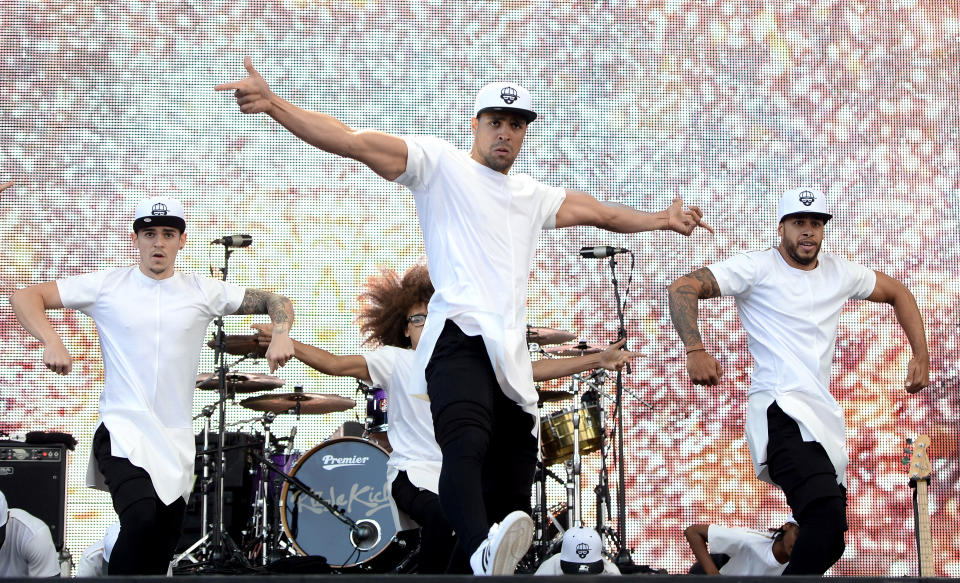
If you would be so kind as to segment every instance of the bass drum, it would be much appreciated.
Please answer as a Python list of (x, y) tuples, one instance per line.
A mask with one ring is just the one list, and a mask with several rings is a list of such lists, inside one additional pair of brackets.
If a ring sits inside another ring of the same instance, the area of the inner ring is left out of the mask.
[(285, 482), (281, 495), (281, 514), (284, 531), (299, 554), (312, 556), (324, 556), (331, 567), (337, 569), (361, 568), (378, 572), (389, 572), (400, 563), (406, 551), (406, 542), (397, 538), (398, 529), (391, 508), (391, 489), (386, 477), (387, 452), (377, 445), (361, 438), (344, 437), (322, 443), (304, 454), (290, 473), (329, 503), (337, 506), (354, 521), (372, 528), (374, 534), (367, 540), (356, 540), (349, 527), (330, 513), (328, 509), (295, 487)]

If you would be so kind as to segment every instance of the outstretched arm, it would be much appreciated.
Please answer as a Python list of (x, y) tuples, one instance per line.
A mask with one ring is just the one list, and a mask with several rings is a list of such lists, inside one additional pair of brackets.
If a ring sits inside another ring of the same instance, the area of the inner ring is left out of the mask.
[(721, 296), (719, 286), (712, 272), (707, 268), (701, 268), (677, 279), (668, 287), (669, 306), (672, 322), (685, 347), (687, 358), (687, 371), (694, 384), (713, 386), (718, 384), (723, 372), (719, 362), (704, 349), (698, 326), (698, 300)]
[[(339, 356), (317, 347), (293, 340), (294, 357), (316, 370), (325, 374), (336, 376), (350, 376), (368, 382), (372, 382), (365, 357), (359, 355)], [(257, 341), (262, 346), (268, 346), (271, 341), (275, 327), (268, 324), (255, 324), (251, 326), (257, 331)]]
[(267, 349), (266, 354), (271, 374), (279, 367), (284, 366), (289, 359), (294, 357), (294, 346), (289, 336), (289, 332), (294, 319), (292, 304), (288, 298), (274, 293), (252, 288), (248, 288), (240, 305), (234, 314), (269, 314), (274, 327), (272, 339)]
[(565, 198), (556, 215), (556, 227), (564, 227), (580, 225), (596, 227), (617, 233), (631, 233), (655, 230), (671, 230), (684, 235), (690, 235), (698, 225), (713, 233), (713, 228), (702, 221), (702, 212), (696, 205), (684, 209), (682, 200), (678, 198), (665, 210), (653, 213), (640, 211), (623, 204), (599, 201), (591, 195), (580, 191), (568, 190)]
[(46, 367), (57, 374), (66, 375), (72, 370), (72, 358), (59, 335), (54, 329), (46, 315), (46, 310), (64, 308), (56, 282), (47, 282), (18, 290), (9, 299), (17, 318), (24, 328), (44, 345), (42, 360)]
[(603, 352), (587, 355), (565, 358), (543, 359), (532, 362), (534, 380), (539, 382), (558, 378), (597, 368), (602, 368), (608, 370), (619, 370), (630, 360), (641, 354), (621, 349), (626, 341), (622, 339), (606, 348)]
[(8, 188), (13, 186), (15, 182), (11, 181), (6, 181), (8, 182), (0, 183), (0, 192), (2, 192)]
[(704, 569), (705, 573), (709, 575), (720, 575), (719, 570), (709, 553), (707, 544), (708, 542), (708, 531), (709, 525), (705, 524), (695, 524), (687, 527), (684, 531), (684, 535), (697, 560)]
[(900, 325), (907, 337), (914, 356), (909, 360), (905, 387), (908, 393), (917, 393), (929, 384), (929, 372), (930, 366), (928, 349), (922, 316), (917, 305), (914, 295), (899, 281), (888, 276), (882, 272), (876, 271), (876, 283), (873, 292), (866, 299), (870, 301), (891, 304)]
[(266, 113), (300, 139), (313, 146), (327, 152), (359, 161), (387, 180), (394, 180), (405, 172), (407, 156), (406, 143), (400, 138), (386, 133), (368, 130), (355, 130), (329, 115), (300, 108), (277, 96), (270, 88), (262, 76), (254, 69), (250, 57), (244, 57), (244, 64), (249, 76), (243, 80), (214, 86), (216, 91), (233, 91), (241, 111), (247, 114)]

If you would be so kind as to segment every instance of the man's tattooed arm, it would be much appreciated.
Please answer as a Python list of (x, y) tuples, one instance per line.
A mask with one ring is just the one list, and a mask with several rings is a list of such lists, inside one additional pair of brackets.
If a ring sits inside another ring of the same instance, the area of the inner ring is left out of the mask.
[(293, 322), (294, 316), (292, 304), (288, 298), (274, 293), (252, 288), (247, 288), (242, 302), (235, 314), (268, 314), (273, 322), (273, 334), (289, 332)]
[(702, 341), (697, 324), (699, 299), (718, 298), (721, 294), (717, 281), (711, 271), (707, 268), (700, 268), (674, 281), (668, 288), (669, 306), (671, 319), (684, 345), (688, 349), (702, 346)]

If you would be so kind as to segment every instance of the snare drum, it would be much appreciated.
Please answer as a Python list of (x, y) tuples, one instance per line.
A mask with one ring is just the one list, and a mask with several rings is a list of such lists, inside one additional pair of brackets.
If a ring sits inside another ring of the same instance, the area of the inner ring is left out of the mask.
[(345, 437), (322, 443), (304, 454), (290, 473), (328, 502), (339, 507), (353, 520), (373, 527), (375, 534), (369, 541), (355, 541), (348, 526), (331, 514), (327, 508), (288, 483), (284, 485), (281, 497), (281, 513), (283, 528), (297, 552), (303, 555), (324, 556), (332, 568), (362, 567), (382, 573), (396, 567), (405, 552), (403, 541), (396, 540), (398, 529), (391, 510), (391, 486), (386, 477), (387, 453), (380, 447), (366, 440), (353, 437)]
[(580, 412), (579, 425), (580, 454), (587, 454), (599, 450), (601, 443), (601, 432), (600, 407), (595, 401), (584, 405), (577, 409), (568, 408), (541, 418), (541, 443), (544, 465), (551, 465), (563, 462), (572, 457), (574, 445), (573, 424), (574, 412)]

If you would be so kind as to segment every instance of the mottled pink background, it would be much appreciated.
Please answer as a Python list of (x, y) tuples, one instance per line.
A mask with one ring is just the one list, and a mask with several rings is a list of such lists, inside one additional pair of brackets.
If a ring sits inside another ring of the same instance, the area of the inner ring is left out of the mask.
[[(147, 195), (177, 195), (189, 210), (189, 241), (178, 267), (205, 272), (223, 258), (206, 243), (226, 233), (251, 233), (255, 244), (231, 259), (231, 281), (285, 293), (297, 303), (296, 337), (342, 354), (360, 351), (354, 297), (380, 265), (406, 270), (423, 252), (410, 195), (357, 164), (306, 147), (264, 116), (241, 116), (229, 96), (213, 93), (212, 85), (242, 77), (242, 57), (249, 54), (277, 92), (301, 106), (327, 112), (356, 127), (437, 135), (465, 148), (471, 143), (468, 122), (475, 90), (493, 79), (514, 79), (533, 91), (540, 119), (532, 125), (516, 171), (643, 209), (660, 210), (676, 196), (702, 207), (718, 234), (616, 236), (585, 228), (544, 234), (530, 283), (529, 322), (569, 329), (588, 341), (607, 342), (615, 333), (615, 312), (606, 263), (579, 259), (574, 250), (586, 244), (620, 244), (637, 252), (627, 311), (632, 347), (644, 353), (625, 384), (654, 409), (626, 400), (628, 539), (636, 561), (680, 573), (693, 561), (681, 529), (700, 521), (761, 528), (780, 524), (788, 512), (780, 492), (754, 479), (742, 430), (751, 363), (731, 300), (710, 301), (701, 311), (704, 337), (727, 371), (720, 388), (702, 389), (687, 382), (680, 345), (668, 321), (665, 287), (675, 277), (736, 252), (775, 244), (775, 203), (781, 191), (805, 181), (827, 189), (836, 212), (824, 247), (903, 280), (915, 293), (926, 321), (932, 356), (932, 386), (911, 398), (901, 388), (910, 351), (888, 306), (851, 302), (842, 318), (832, 389), (847, 412), (851, 465), (848, 546), (833, 575), (914, 575), (916, 558), (906, 476), (899, 462), (904, 437), (929, 432), (935, 461), (931, 500), (937, 575), (960, 576), (957, 443), (958, 407), (957, 109), (960, 24), (956, 4), (921, 0), (823, 1), (477, 2), (312, 1), (288, 2), (20, 2), (5, 3), (0, 19), (0, 179), (17, 181), (0, 199), (2, 294), (28, 284), (135, 261), (127, 236), (134, 202)], [(18, 327), (8, 307), (0, 315), (0, 428), (15, 435), (34, 429), (68, 430), (82, 441), (71, 461), (68, 544), (76, 556), (113, 518), (108, 498), (82, 486), (103, 372), (95, 332), (87, 317), (69, 311), (53, 317), (77, 360), (72, 374), (61, 379), (42, 369), (39, 346)], [(297, 448), (310, 449), (358, 411), (277, 423), (281, 433), (297, 424)], [(281, 371), (289, 386), (353, 395), (352, 381), (323, 377), (294, 362)], [(227, 330), (239, 334), (255, 319), (236, 317)], [(234, 404), (227, 415), (237, 423), (253, 416)], [(240, 369), (267, 372), (261, 362), (240, 364)], [(625, 284), (629, 261), (622, 260), (617, 275)], [(595, 475), (598, 453), (586, 461)]]

